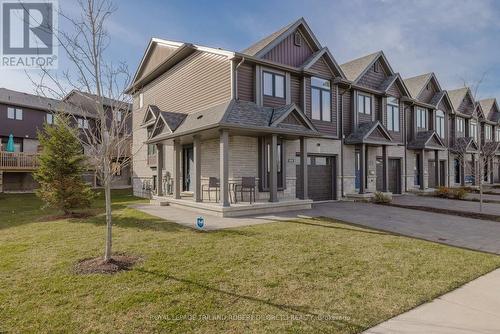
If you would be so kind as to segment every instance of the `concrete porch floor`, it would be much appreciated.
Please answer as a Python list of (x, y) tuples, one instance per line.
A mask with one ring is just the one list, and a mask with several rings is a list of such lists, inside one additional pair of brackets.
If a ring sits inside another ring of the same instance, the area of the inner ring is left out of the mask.
[(160, 206), (169, 206), (181, 208), (187, 210), (194, 211), (199, 214), (206, 214), (221, 217), (238, 217), (252, 215), (258, 215), (272, 213), (311, 209), (313, 201), (311, 200), (289, 199), (284, 199), (277, 202), (259, 201), (251, 203), (247, 202), (241, 202), (233, 203), (228, 207), (223, 207), (220, 203), (214, 202), (195, 202), (192, 197), (185, 197), (180, 199), (176, 199), (172, 197), (163, 197), (153, 196), (151, 203)]

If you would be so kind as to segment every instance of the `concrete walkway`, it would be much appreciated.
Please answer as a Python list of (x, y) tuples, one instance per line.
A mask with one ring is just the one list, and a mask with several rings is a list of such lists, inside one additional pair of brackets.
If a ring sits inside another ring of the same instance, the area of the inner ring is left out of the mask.
[(498, 269), (432, 301), (393, 318), (364, 332), (368, 334), (405, 334), (416, 333), (451, 334), (478, 333), (500, 333), (500, 269)]
[(136, 205), (130, 205), (130, 207), (144, 212), (151, 215), (191, 228), (196, 228), (195, 225), (196, 219), (201, 216), (204, 218), (205, 222), (204, 230), (216, 230), (261, 224), (273, 222), (279, 220), (297, 218), (297, 214), (290, 217), (280, 217), (272, 214), (253, 217), (229, 217), (225, 218), (221, 217), (203, 214), (201, 215), (195, 211), (187, 210), (187, 209), (170, 206), (164, 206), (145, 204), (138, 204)]
[[(417, 206), (421, 206), (461, 211), (468, 212), (480, 213), (479, 202), (466, 201), (447, 199), (439, 198), (431, 196), (404, 195), (402, 196), (395, 196), (393, 199), (393, 203), (397, 204)], [(492, 203), (483, 203), (483, 209), (482, 213), (487, 214), (500, 216), (500, 204)]]

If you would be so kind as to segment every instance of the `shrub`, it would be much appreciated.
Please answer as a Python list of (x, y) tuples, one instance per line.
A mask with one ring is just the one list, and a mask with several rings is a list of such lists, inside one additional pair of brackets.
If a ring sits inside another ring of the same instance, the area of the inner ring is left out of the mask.
[(390, 195), (387, 195), (381, 192), (375, 192), (372, 201), (373, 203), (384, 204), (391, 203), (392, 201), (392, 199)]
[(452, 191), (451, 189), (447, 187), (441, 186), (435, 191), (435, 195), (438, 197), (446, 198), (450, 198), (451, 192)]
[(454, 199), (464, 199), (468, 193), (466, 189), (462, 188), (457, 188), (453, 191), (452, 195)]

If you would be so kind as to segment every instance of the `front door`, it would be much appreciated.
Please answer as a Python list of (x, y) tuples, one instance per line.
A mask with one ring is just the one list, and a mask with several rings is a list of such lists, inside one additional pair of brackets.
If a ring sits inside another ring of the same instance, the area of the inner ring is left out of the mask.
[(361, 156), (360, 155), (361, 151), (357, 150), (355, 152), (355, 189), (358, 190), (360, 189), (360, 184), (361, 178), (360, 180), (361, 175), (360, 160)]
[(440, 186), (444, 187), (446, 184), (446, 162), (447, 161), (443, 160), (441, 161), (440, 162)]
[(183, 191), (192, 191), (191, 182), (191, 172), (192, 172), (194, 168), (194, 164), (193, 147), (191, 146), (185, 146), (183, 149), (183, 165), (182, 163), (183, 169), (182, 173), (183, 177)]

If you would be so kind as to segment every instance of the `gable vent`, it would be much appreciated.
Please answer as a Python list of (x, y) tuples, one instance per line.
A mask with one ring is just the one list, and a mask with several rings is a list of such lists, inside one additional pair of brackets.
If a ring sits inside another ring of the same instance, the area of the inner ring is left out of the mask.
[(300, 33), (300, 32), (296, 31), (298, 32), (295, 32), (294, 39), (294, 44), (297, 46), (301, 47), (302, 45), (302, 37)]

